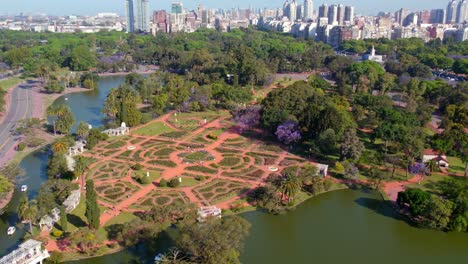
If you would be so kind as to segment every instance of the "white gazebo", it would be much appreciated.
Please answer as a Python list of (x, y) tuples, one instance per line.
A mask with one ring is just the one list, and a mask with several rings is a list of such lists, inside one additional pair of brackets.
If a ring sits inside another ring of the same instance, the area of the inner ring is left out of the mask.
[(81, 154), (84, 152), (84, 147), (85, 149), (86, 143), (83, 141), (76, 141), (74, 146), (69, 148), (68, 151), (69, 156), (73, 156)]
[(78, 190), (72, 191), (71, 193), (66, 199), (63, 203), (63, 205), (65, 208), (66, 213), (71, 213), (78, 205), (80, 202), (81, 192), (78, 188)]
[(318, 176), (326, 177), (328, 173), (328, 169), (329, 165), (323, 164), (319, 164), (319, 162), (316, 166), (318, 170), (317, 172)]
[(122, 122), (121, 126), (117, 128), (113, 129), (109, 129), (102, 132), (106, 134), (109, 136), (123, 136), (128, 135), (130, 131), (128, 127), (127, 127), (125, 122)]
[(215, 206), (208, 206), (204, 207), (200, 207), (198, 211), (198, 216), (199, 214), (198, 220), (199, 222), (203, 222), (205, 219), (213, 217), (220, 218), (221, 218), (221, 213), (222, 213), (221, 209)]
[(45, 249), (42, 248), (42, 242), (33, 239), (29, 239), (23, 243), (18, 246), (18, 248), (12, 251), (7, 255), (6, 255), (0, 259), (0, 264), (35, 264), (39, 263), (42, 264), (43, 260), (50, 257), (49, 252)]

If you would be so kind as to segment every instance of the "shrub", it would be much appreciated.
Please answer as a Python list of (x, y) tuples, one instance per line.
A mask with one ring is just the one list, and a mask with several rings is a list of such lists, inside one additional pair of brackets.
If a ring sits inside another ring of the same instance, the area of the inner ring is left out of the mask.
[(324, 182), (324, 186), (326, 191), (328, 191), (332, 188), (333, 184), (333, 181), (329, 179), (326, 179)]
[(168, 185), (166, 180), (165, 179), (161, 179), (159, 183), (159, 186), (162, 187), (167, 187), (167, 185)]
[(22, 151), (26, 148), (26, 144), (22, 142), (18, 144), (17, 149), (18, 151)]
[(53, 236), (57, 238), (61, 237), (63, 234), (63, 232), (59, 230), (55, 230), (52, 232), (52, 236)]
[(138, 171), (142, 169), (142, 168), (141, 164), (138, 163), (134, 165), (133, 168), (134, 170), (138, 170)]
[(146, 175), (140, 178), (140, 182), (143, 184), (150, 184), (152, 182), (150, 177), (147, 177)]
[(218, 138), (218, 136), (214, 134), (211, 133), (207, 135), (207, 138), (214, 140), (217, 140)]
[(173, 178), (173, 180), (172, 178), (168, 184), (169, 187), (174, 188), (179, 187), (180, 185), (179, 179), (177, 178)]

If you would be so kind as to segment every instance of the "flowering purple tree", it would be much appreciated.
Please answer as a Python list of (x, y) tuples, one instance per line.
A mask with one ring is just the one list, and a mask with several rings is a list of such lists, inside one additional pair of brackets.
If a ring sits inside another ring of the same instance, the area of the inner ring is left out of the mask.
[(423, 163), (416, 163), (409, 166), (409, 172), (414, 175), (422, 174), (420, 175), (425, 176), (429, 173), (429, 170), (425, 164)]
[(286, 121), (278, 127), (276, 132), (275, 134), (280, 141), (286, 144), (288, 144), (296, 142), (300, 140), (301, 139), (301, 135), (297, 127), (297, 123), (296, 123), (292, 121)]
[(239, 126), (246, 129), (255, 127), (259, 125), (260, 121), (262, 106), (258, 105), (253, 105), (245, 108), (241, 107), (239, 107), (232, 111), (233, 119)]

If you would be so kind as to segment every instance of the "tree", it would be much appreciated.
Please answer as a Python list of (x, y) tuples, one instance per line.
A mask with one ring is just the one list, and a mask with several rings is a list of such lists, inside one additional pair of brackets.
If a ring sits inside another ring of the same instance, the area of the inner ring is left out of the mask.
[(279, 185), (282, 195), (282, 200), (284, 200), (284, 196), (288, 196), (288, 201), (291, 202), (294, 198), (296, 194), (299, 190), (301, 186), (301, 184), (299, 180), (299, 178), (294, 175), (290, 174), (285, 174), (287, 175), (283, 175), (280, 182), (280, 187)]
[(35, 201), (31, 201), (30, 203), (25, 195), (20, 202), (18, 209), (18, 217), (24, 221), (29, 221), (30, 231), (31, 235), (32, 233), (32, 229), (33, 221), (37, 215), (38, 209), (36, 204)]
[(65, 156), (63, 153), (54, 153), (50, 159), (48, 160), (47, 167), (47, 174), (49, 178), (49, 179), (54, 178), (59, 178), (65, 173), (69, 171), (69, 170)]
[(81, 156), (75, 156), (74, 158), (75, 162), (74, 171), (73, 171), (75, 176), (78, 177), (84, 173), (85, 173), (88, 168), (89, 165), (91, 165), (91, 160), (88, 158)]
[(343, 142), (341, 145), (340, 152), (340, 159), (342, 160), (349, 159), (354, 160), (358, 160), (360, 157), (365, 148), (364, 145), (357, 136), (356, 131), (356, 129), (350, 129), (346, 131), (344, 135)]
[(335, 149), (335, 148), (337, 141), (336, 135), (334, 130), (332, 129), (327, 129), (319, 135), (318, 145), (321, 151), (327, 154), (328, 154), (332, 153)]
[(169, 99), (167, 94), (159, 94), (161, 95), (157, 95), (152, 98), (152, 111), (158, 115), (162, 115), (167, 106), (168, 102), (168, 98)]
[(98, 229), (100, 224), (100, 211), (99, 207), (97, 203), (97, 194), (94, 187), (94, 183), (93, 180), (87, 180), (86, 183), (86, 207), (85, 216), (87, 217), (88, 223), (90, 228), (94, 229)]
[(279, 126), (278, 127), (275, 133), (276, 137), (277, 136), (278, 140), (286, 144), (289, 144), (297, 142), (301, 139), (301, 135), (297, 127), (297, 123), (291, 121), (287, 121)]
[(108, 139), (108, 135), (104, 133), (102, 133), (98, 128), (94, 128), (89, 131), (89, 134), (87, 138), (87, 143), (86, 147), (90, 150), (94, 148), (100, 141), (104, 141)]
[(40, 189), (37, 198), (37, 203), (39, 212), (38, 215), (42, 216), (50, 213), (51, 210), (56, 207), (60, 207), (73, 190), (78, 189), (78, 185), (68, 180), (60, 179), (50, 179), (43, 184)]
[(450, 223), (454, 205), (451, 201), (439, 197), (435, 195), (431, 195), (429, 201), (426, 206), (425, 210), (423, 214), (426, 218), (424, 224), (430, 228), (441, 230), (447, 230)]
[(71, 110), (68, 105), (62, 104), (58, 105), (52, 105), (47, 108), (47, 115), (51, 118), (53, 123), (54, 135), (55, 135), (57, 131), (63, 134), (68, 134), (70, 131), (75, 121)]
[(213, 264), (224, 263), (239, 263), (238, 259), (243, 241), (249, 233), (250, 225), (247, 221), (240, 217), (235, 216), (218, 219), (209, 219), (201, 225), (192, 223), (184, 224), (180, 229), (180, 235), (175, 241), (176, 246), (192, 261), (199, 263)]
[(96, 59), (94, 54), (90, 50), (87, 46), (82, 45), (74, 48), (71, 52), (69, 59), (69, 64), (70, 68), (74, 71), (87, 71), (96, 66)]
[(397, 203), (400, 207), (409, 206), (410, 213), (413, 217), (421, 215), (426, 209), (427, 205), (431, 198), (430, 194), (420, 189), (409, 188), (404, 191), (398, 193), (397, 199)]
[(0, 174), (0, 194), (6, 193), (10, 191), (13, 187), (13, 183), (5, 177), (4, 176)]
[(359, 169), (352, 163), (348, 161), (344, 161), (343, 163), (342, 161), (342, 165), (344, 169), (344, 171), (343, 172), (346, 178), (353, 179), (357, 179), (359, 174)]
[(60, 209), (60, 225), (63, 232), (67, 232), (68, 228), (68, 223), (67, 214), (64, 206), (61, 206)]
[(111, 90), (104, 103), (104, 107), (102, 110), (103, 113), (107, 114), (108, 117), (114, 119), (119, 126), (121, 122), (125, 122), (128, 126), (136, 126), (140, 124), (142, 116), (141, 112), (137, 109), (137, 104), (141, 102), (141, 98), (137, 91), (128, 85), (122, 85), (117, 89), (111, 89)]
[(69, 146), (68, 141), (61, 139), (59, 140), (58, 140), (53, 143), (51, 148), (55, 155), (56, 154), (66, 154), (68, 150)]
[(78, 124), (76, 132), (78, 136), (82, 138), (82, 139), (86, 139), (89, 133), (89, 125), (86, 123), (82, 121)]
[(24, 170), (20, 167), (18, 162), (14, 161), (12, 161), (0, 169), (0, 175), (2, 175), (8, 179), (9, 181), (14, 182), (16, 178), (16, 177), (24, 175)]

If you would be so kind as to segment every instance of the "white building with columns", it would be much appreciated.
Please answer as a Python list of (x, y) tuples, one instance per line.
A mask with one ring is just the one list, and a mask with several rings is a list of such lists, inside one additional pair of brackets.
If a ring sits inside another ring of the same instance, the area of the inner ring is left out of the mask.
[(42, 242), (30, 239), (19, 245), (17, 249), (14, 250), (5, 256), (0, 259), (0, 264), (35, 264), (39, 263), (42, 264), (45, 259), (50, 257), (49, 253), (46, 249), (42, 249)]

